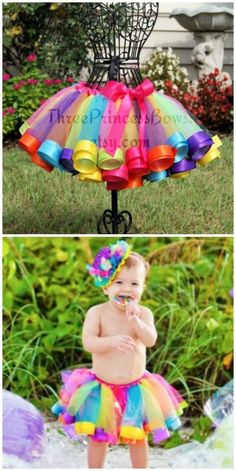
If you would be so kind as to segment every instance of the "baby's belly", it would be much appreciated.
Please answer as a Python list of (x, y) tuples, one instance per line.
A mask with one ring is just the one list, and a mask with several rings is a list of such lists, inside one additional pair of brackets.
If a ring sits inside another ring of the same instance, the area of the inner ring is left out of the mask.
[(120, 351), (116, 351), (108, 352), (101, 354), (93, 354), (93, 372), (101, 379), (109, 383), (118, 384), (124, 384), (132, 382), (139, 378), (144, 374), (146, 367), (146, 350), (144, 346), (140, 344), (140, 346), (138, 346), (132, 351), (128, 353), (124, 353)]

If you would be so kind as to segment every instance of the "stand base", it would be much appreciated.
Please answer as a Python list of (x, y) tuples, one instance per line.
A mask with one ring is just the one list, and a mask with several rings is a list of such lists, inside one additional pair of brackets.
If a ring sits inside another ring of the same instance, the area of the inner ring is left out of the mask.
[(106, 209), (108, 210), (105, 210), (102, 216), (98, 219), (97, 226), (97, 232), (100, 234), (104, 233), (111, 234), (116, 234), (120, 233), (127, 234), (131, 226), (132, 222), (132, 217), (130, 212), (125, 210), (120, 212), (121, 213), (115, 214), (111, 211), (113, 210)]
[[(103, 214), (98, 220), (97, 225), (97, 232), (100, 234), (104, 233), (111, 234), (116, 234), (120, 233), (127, 234), (132, 224), (132, 217), (130, 212), (125, 210), (118, 213), (118, 194), (117, 190), (111, 190), (112, 202), (112, 210), (106, 209)], [(121, 225), (120, 230), (118, 229)], [(111, 228), (108, 227), (111, 226)]]

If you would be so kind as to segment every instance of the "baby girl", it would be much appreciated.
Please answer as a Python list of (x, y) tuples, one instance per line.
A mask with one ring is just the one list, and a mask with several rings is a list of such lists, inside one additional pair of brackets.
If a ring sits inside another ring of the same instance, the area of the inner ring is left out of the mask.
[(142, 256), (135, 252), (131, 252), (131, 247), (124, 241), (119, 241), (100, 250), (92, 265), (88, 265), (89, 273), (94, 277), (95, 285), (101, 287), (108, 298), (107, 302), (94, 306), (88, 311), (83, 327), (82, 339), (85, 350), (92, 354), (92, 369), (78, 369), (62, 372), (62, 378), (64, 384), (60, 392), (60, 401), (52, 407), (53, 412), (58, 415), (64, 429), (72, 439), (81, 434), (89, 435), (88, 454), (88, 468), (103, 468), (108, 444), (128, 443), (133, 468), (148, 468), (148, 449), (147, 434), (152, 433), (154, 443), (158, 443), (170, 436), (169, 430), (176, 430), (181, 424), (178, 416), (186, 405), (179, 393), (160, 376), (146, 371), (146, 347), (154, 347), (157, 337), (152, 313), (149, 309), (139, 304), (144, 290), (146, 276), (150, 267)]

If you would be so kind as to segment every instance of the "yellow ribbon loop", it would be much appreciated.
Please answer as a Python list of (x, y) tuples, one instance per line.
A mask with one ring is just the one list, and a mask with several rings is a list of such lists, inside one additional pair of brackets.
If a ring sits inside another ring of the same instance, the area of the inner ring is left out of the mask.
[(102, 182), (102, 172), (98, 169), (93, 172), (85, 174), (86, 173), (82, 174), (82, 173), (78, 175), (79, 180), (89, 182)]
[(204, 157), (200, 159), (197, 163), (198, 166), (205, 166), (212, 161), (217, 158), (219, 158), (221, 157), (220, 153), (218, 149), (222, 144), (221, 140), (220, 139), (216, 134), (212, 139), (213, 139), (214, 143), (209, 150), (204, 156)]
[(30, 128), (30, 125), (26, 120), (22, 125), (19, 130), (20, 134), (23, 135), (27, 130), (28, 129)]
[(98, 168), (96, 167), (97, 161), (97, 146), (93, 142), (86, 140), (80, 140), (75, 146), (74, 151), (72, 157), (74, 164), (74, 168), (78, 171), (82, 173), (87, 174), (96, 170)]
[(98, 157), (98, 166), (104, 170), (114, 170), (119, 168), (124, 162), (124, 152), (121, 148), (117, 148), (116, 152), (115, 152), (114, 156), (112, 156), (103, 148), (99, 150)]
[(170, 175), (171, 178), (179, 179), (184, 178), (191, 174), (191, 171), (187, 171), (185, 172), (181, 172)]

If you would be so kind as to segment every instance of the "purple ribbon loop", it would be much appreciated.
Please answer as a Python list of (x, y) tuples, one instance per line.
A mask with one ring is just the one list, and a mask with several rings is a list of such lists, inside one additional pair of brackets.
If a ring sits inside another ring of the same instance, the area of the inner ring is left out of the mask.
[(192, 170), (196, 168), (196, 163), (197, 162), (186, 159), (183, 159), (177, 163), (173, 164), (171, 168), (169, 170), (170, 174), (180, 173)]
[(203, 131), (199, 131), (188, 138), (187, 140), (189, 147), (188, 155), (192, 160), (196, 160), (196, 161), (200, 159), (207, 153), (210, 148), (214, 143), (212, 139), (208, 134)]
[(60, 162), (67, 171), (74, 174), (77, 173), (73, 165), (72, 154), (73, 156), (73, 150), (68, 148), (64, 148), (60, 158)]

